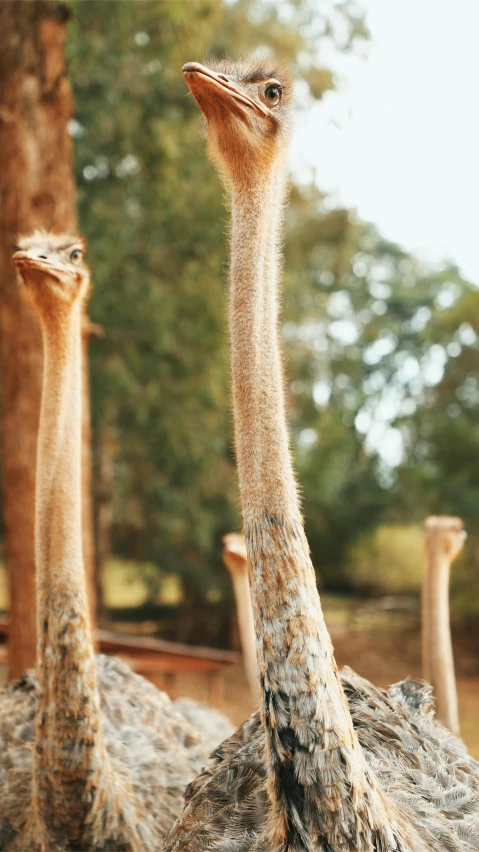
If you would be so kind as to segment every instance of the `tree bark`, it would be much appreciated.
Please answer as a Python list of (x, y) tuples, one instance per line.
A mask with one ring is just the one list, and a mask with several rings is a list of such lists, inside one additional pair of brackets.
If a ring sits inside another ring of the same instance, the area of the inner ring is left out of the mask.
[[(36, 452), (42, 373), (42, 345), (38, 324), (19, 288), (10, 258), (16, 236), (40, 228), (71, 232), (76, 230), (76, 195), (68, 122), (72, 113), (72, 95), (65, 68), (64, 49), (69, 12), (62, 3), (43, 0), (27, 3), (5, 0), (0, 5), (0, 372), (2, 387), (2, 451), (6, 552), (10, 597), (9, 667), (11, 678), (18, 675), (35, 662), (35, 616), (34, 505)], [(87, 547), (87, 568), (91, 585), (93, 560)], [(88, 518), (84, 528), (91, 537), (91, 524)], [(85, 499), (83, 512), (90, 512)], [(84, 463), (89, 470), (90, 460), (85, 458)], [(91, 485), (88, 474), (85, 485)]]

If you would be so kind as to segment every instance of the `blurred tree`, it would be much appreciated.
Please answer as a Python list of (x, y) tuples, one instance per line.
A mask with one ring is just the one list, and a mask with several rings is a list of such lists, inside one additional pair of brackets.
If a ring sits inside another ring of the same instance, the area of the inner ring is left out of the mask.
[[(417, 411), (421, 418), (429, 389), (441, 379), (449, 337), (444, 322), (452, 296), (470, 298), (478, 292), (447, 262), (435, 268), (420, 262), (344, 210), (327, 211), (320, 193), (310, 186), (294, 191), (287, 233), (285, 316), (284, 330), (289, 353), (292, 423), (298, 450), (297, 459), (305, 500), (308, 536), (321, 576), (329, 588), (341, 589), (350, 586), (349, 549), (358, 538), (385, 521), (421, 523), (424, 515), (432, 511), (462, 513), (462, 505), (446, 503), (446, 476), (440, 489), (436, 480), (436, 506), (422, 492), (421, 499), (400, 477), (396, 467), (413, 449), (400, 423)], [(438, 312), (444, 321), (438, 328)]]
[(425, 558), (424, 549), (424, 530), (418, 525), (379, 525), (370, 533), (360, 538), (351, 548), (345, 571), (350, 573), (350, 581), (353, 588), (365, 596), (372, 594), (388, 595), (414, 593), (419, 596), (421, 589)]
[(421, 386), (415, 411), (398, 419), (397, 425), (403, 436), (406, 455), (398, 473), (401, 487), (410, 500), (406, 508), (410, 512), (413, 505), (425, 506), (425, 513), (444, 512), (463, 516), (468, 530), (468, 539), (463, 555), (452, 574), (453, 604), (465, 615), (479, 612), (479, 527), (478, 520), (479, 488), (479, 381), (477, 366), (479, 343), (479, 290), (475, 287), (459, 287), (455, 276), (447, 276), (430, 307), (430, 312), (421, 334), (423, 357), (430, 380)]
[[(210, 54), (274, 53), (289, 64), (300, 79), (297, 89), (298, 109), (334, 86), (334, 76), (319, 60), (325, 42), (350, 51), (367, 33), (353, 3), (324, 2), (320, 12), (313, 0), (277, 3), (268, 0), (122, 3), (115, 2), (73, 2), (75, 17), (69, 51), (78, 112), (73, 123), (81, 226), (88, 236), (95, 281), (92, 310), (106, 332), (104, 341), (92, 345), (94, 438), (98, 472), (114, 470), (113, 507), (105, 511), (104, 487), (100, 496), (103, 518), (112, 515), (112, 549), (118, 555), (156, 564), (160, 570), (181, 576), (186, 601), (215, 601), (228, 592), (228, 581), (219, 559), (221, 535), (239, 526), (228, 413), (228, 369), (224, 330), (225, 219), (221, 187), (205, 155), (197, 112), (180, 76), (183, 62)], [(351, 587), (349, 552), (355, 543), (380, 524), (419, 522), (433, 507), (427, 493), (427, 461), (408, 465), (414, 443), (415, 418), (438, 383), (438, 348), (453, 332), (437, 322), (451, 316), (446, 293), (452, 288), (455, 300), (467, 299), (474, 291), (453, 266), (427, 267), (344, 209), (332, 210), (314, 183), (293, 187), (287, 218), (284, 317), (292, 430), (304, 495), (308, 535), (322, 582), (335, 589)], [(445, 488), (445, 468), (433, 487)], [(152, 594), (156, 591), (154, 572), (147, 572)], [(463, 507), (449, 508), (467, 517)]]
[[(91, 310), (105, 328), (105, 339), (92, 346), (93, 408), (97, 473), (109, 467), (104, 454), (113, 453), (115, 477), (112, 545), (115, 552), (134, 559), (155, 562), (162, 571), (181, 575), (185, 598), (197, 606), (198, 600), (218, 597), (230, 587), (219, 557), (221, 534), (239, 525), (230, 438), (223, 288), (225, 253), (225, 221), (221, 186), (205, 155), (197, 111), (183, 83), (181, 68), (185, 60), (211, 54), (272, 51), (294, 66), (301, 62), (306, 98), (320, 97), (332, 84), (332, 75), (318, 63), (318, 40), (342, 38), (346, 50), (359, 35), (358, 22), (344, 8), (325, 2), (323, 18), (312, 1), (278, 5), (262, 2), (220, 3), (215, 0), (167, 3), (152, 1), (139, 4), (111, 3), (73, 3), (75, 17), (69, 51), (78, 111), (73, 124), (82, 229), (87, 233), (95, 283)], [(102, 518), (108, 517), (101, 476), (99, 502)]]
[[(16, 3), (6, 0), (0, 4), (0, 180), (1, 338), (0, 361), (2, 388), (2, 455), (6, 553), (9, 576), (10, 604), (9, 667), (11, 677), (19, 675), (35, 662), (35, 632), (34, 503), (37, 434), (42, 373), (42, 344), (37, 322), (19, 291), (10, 257), (17, 233), (27, 233), (37, 227), (76, 229), (75, 186), (71, 160), (71, 144), (67, 129), (72, 110), (71, 91), (65, 72), (64, 45), (69, 12), (61, 2)], [(84, 502), (85, 551), (88, 557), (92, 547), (91, 506), (87, 491)]]

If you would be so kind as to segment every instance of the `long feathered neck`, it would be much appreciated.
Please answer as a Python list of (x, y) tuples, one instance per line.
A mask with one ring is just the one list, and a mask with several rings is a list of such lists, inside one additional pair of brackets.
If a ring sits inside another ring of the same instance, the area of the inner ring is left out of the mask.
[(36, 737), (34, 757), (33, 804), (39, 825), (57, 825), (62, 832), (62, 820), (68, 824), (68, 837), (81, 838), (86, 814), (96, 794), (106, 782), (107, 770), (101, 725), (99, 699), (88, 609), (86, 581), (82, 557), (81, 504), (81, 321), (80, 305), (75, 305), (67, 320), (43, 324), (44, 352), (44, 376), (38, 446), (36, 485), (36, 531), (37, 603), (37, 677), (39, 688), (36, 713)]
[(285, 189), (284, 163), (277, 164), (265, 179), (252, 174), (250, 184), (232, 188), (231, 286), (230, 307), (233, 398), (236, 451), (247, 548), (249, 558), (262, 700), (262, 716), (266, 734), (271, 815), (268, 847), (278, 852), (319, 849), (350, 850), (396, 849), (396, 831), (361, 752), (338, 675), (329, 635), (323, 617), (303, 526), (288, 440), (278, 328), (278, 282), (280, 230)]
[(455, 734), (459, 734), (460, 729), (450, 622), (449, 599), (449, 585), (451, 561), (444, 549), (440, 529), (429, 534), (425, 583), (423, 594), (423, 657), (424, 677), (432, 684), (436, 702), (436, 712), (438, 719)]

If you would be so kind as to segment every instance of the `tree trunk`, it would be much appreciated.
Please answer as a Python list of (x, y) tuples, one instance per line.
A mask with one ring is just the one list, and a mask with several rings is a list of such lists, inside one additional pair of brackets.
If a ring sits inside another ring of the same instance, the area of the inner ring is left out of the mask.
[[(11, 678), (18, 675), (35, 662), (35, 577), (33, 536), (36, 450), (42, 375), (42, 343), (37, 321), (20, 291), (10, 257), (17, 234), (25, 234), (36, 228), (76, 231), (76, 196), (68, 122), (72, 113), (72, 95), (65, 68), (64, 49), (69, 11), (62, 3), (43, 0), (27, 3), (3, 0), (0, 4), (0, 369), (2, 388), (2, 457), (7, 569), (9, 574), (10, 606), (9, 665)], [(91, 576), (93, 560), (90, 553), (87, 568)], [(84, 528), (91, 535), (88, 522)], [(90, 458), (84, 461), (89, 470)]]

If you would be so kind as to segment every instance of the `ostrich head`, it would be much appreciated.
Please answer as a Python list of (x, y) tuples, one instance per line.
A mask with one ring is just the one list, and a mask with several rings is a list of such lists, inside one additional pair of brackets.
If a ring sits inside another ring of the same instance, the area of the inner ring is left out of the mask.
[(208, 130), (208, 146), (210, 155), (227, 182), (235, 185), (260, 181), (262, 175), (268, 174), (279, 159), (285, 155), (291, 130), (290, 111), (292, 84), (289, 72), (278, 63), (251, 60), (236, 63), (228, 61), (217, 62), (212, 68), (193, 62), (186, 63), (182, 68), (185, 80), (206, 119)]
[(90, 271), (83, 259), (85, 248), (85, 241), (77, 235), (53, 234), (42, 231), (36, 231), (29, 236), (19, 238), (12, 260), (22, 280), (29, 292), (32, 300), (42, 319), (63, 315), (71, 310), (73, 306), (84, 301), (87, 297), (90, 286)]
[(426, 519), (424, 526), (426, 534), (426, 540), (429, 544), (433, 539), (440, 541), (441, 548), (452, 564), (462, 550), (467, 536), (463, 522), (460, 518), (452, 516), (431, 516)]
[(223, 555), (224, 561), (230, 573), (248, 573), (248, 565), (245, 538), (243, 534), (235, 533), (230, 533), (223, 536)]

